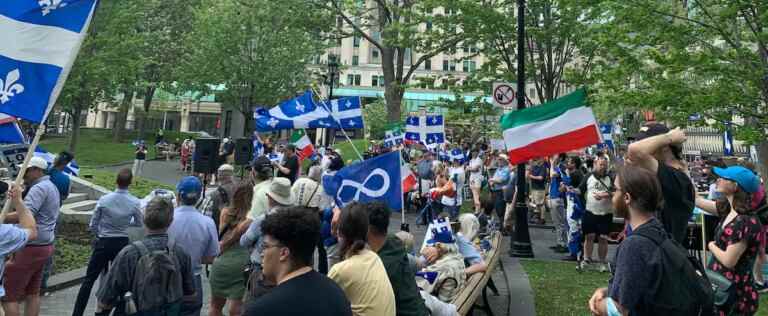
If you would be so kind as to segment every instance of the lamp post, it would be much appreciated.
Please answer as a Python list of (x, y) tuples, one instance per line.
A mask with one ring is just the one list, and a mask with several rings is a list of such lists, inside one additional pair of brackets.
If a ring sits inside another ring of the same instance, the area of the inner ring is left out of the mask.
[[(336, 56), (332, 54), (329, 54), (327, 66), (328, 68), (328, 73), (325, 77), (325, 83), (329, 88), (328, 98), (329, 102), (333, 96), (333, 91), (335, 80), (339, 73), (339, 65), (336, 59)], [(331, 144), (331, 140), (333, 136), (333, 129), (329, 128), (325, 129), (326, 136), (324, 139), (325, 145), (328, 146)]]
[[(525, 176), (526, 166), (524, 162), (517, 165), (516, 177), (517, 197), (515, 204), (515, 216), (516, 220), (515, 225), (514, 239), (511, 244), (510, 256), (530, 258), (534, 256), (531, 243), (528, 225), (528, 207), (526, 202), (528, 195)], [(517, 22), (518, 26), (517, 37), (517, 100), (518, 110), (525, 109), (525, 54), (524, 50), (525, 38), (525, 21), (524, 17), (525, 11), (525, 0), (517, 0)]]

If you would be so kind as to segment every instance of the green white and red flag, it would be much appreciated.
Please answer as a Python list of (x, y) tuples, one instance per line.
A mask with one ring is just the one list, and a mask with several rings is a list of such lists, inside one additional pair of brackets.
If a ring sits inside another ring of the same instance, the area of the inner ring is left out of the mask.
[(600, 131), (593, 112), (586, 104), (586, 91), (582, 88), (562, 97), (544, 104), (505, 114), (501, 119), (501, 125), (510, 163), (515, 164), (521, 163), (534, 158), (544, 157), (601, 143)]
[(313, 145), (309, 138), (303, 130), (295, 130), (292, 134), (291, 141), (296, 147), (296, 153), (300, 161), (310, 157), (314, 154), (315, 150)]

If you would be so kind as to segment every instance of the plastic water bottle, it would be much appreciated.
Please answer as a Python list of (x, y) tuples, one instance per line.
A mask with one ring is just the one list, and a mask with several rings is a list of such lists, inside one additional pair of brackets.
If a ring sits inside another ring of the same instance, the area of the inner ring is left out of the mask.
[(125, 308), (125, 313), (128, 315), (133, 315), (137, 313), (137, 309), (133, 296), (132, 292), (127, 292), (124, 294)]

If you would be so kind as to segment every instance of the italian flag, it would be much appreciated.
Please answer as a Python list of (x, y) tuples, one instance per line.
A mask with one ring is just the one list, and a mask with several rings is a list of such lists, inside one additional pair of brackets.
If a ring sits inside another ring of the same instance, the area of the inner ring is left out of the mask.
[(417, 179), (407, 164), (401, 158), (400, 161), (401, 178), (402, 186), (402, 192), (410, 192), (414, 187), (417, 183)]
[(296, 147), (296, 153), (300, 161), (302, 161), (307, 158), (311, 157), (315, 151), (314, 147), (309, 138), (303, 130), (295, 130), (292, 135), (291, 141)]
[(534, 158), (548, 156), (601, 143), (600, 132), (592, 109), (586, 106), (586, 91), (582, 88), (558, 99), (538, 106), (508, 113), (501, 118), (501, 125), (510, 163), (515, 164), (521, 163)]

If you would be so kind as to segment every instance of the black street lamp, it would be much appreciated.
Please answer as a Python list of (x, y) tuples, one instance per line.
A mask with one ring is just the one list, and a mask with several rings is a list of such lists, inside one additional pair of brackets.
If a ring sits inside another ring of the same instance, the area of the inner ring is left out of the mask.
[[(333, 96), (333, 91), (334, 85), (339, 74), (339, 65), (336, 59), (336, 56), (332, 54), (329, 54), (327, 66), (328, 68), (328, 73), (325, 77), (324, 83), (329, 87), (328, 101), (330, 102)], [(324, 140), (326, 146), (330, 145), (333, 133), (333, 129), (329, 128), (326, 128), (326, 136)]]
[[(525, 179), (526, 167), (525, 163), (519, 163), (517, 167), (516, 175), (517, 199), (515, 203), (515, 216), (516, 220), (515, 224), (514, 239), (511, 244), (510, 256), (531, 258), (534, 257), (530, 237), (528, 225), (528, 215), (526, 177)], [(525, 29), (524, 21), (525, 7), (525, 0), (517, 0), (517, 22), (518, 26), (517, 39), (517, 100), (518, 110), (525, 109), (525, 53), (524, 49)]]

